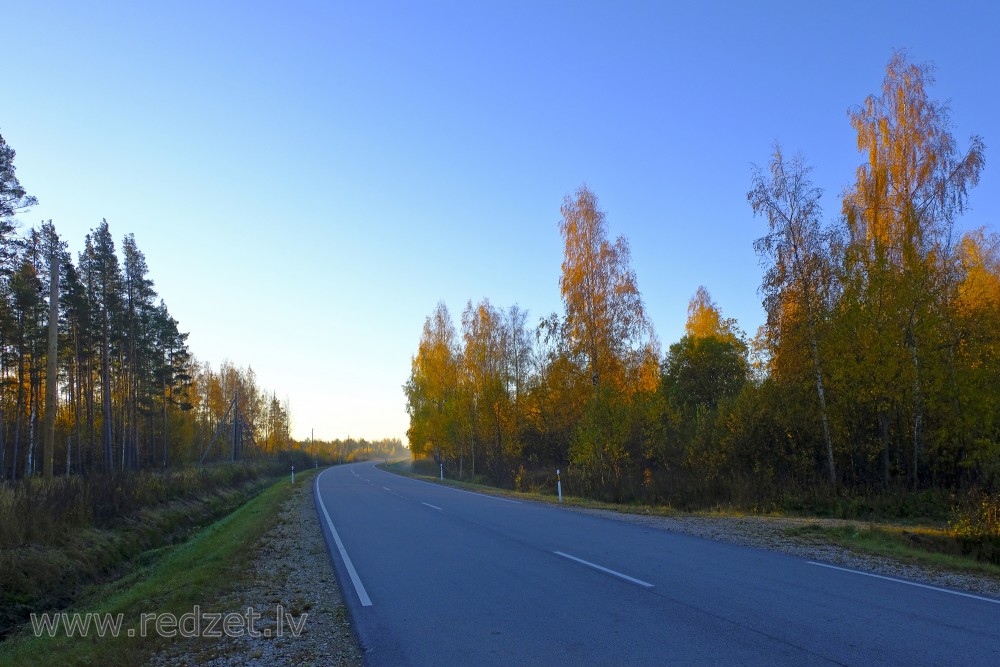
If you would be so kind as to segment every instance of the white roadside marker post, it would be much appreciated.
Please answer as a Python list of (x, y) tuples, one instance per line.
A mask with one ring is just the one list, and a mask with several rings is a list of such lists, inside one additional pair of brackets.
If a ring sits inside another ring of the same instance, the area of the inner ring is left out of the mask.
[(294, 465), (292, 465), (291, 468), (291, 482), (293, 485), (295, 480), (294, 471)]
[(557, 487), (559, 504), (563, 502), (562, 498), (561, 483), (560, 471), (561, 470), (557, 469)]
[(443, 481), (443, 464), (439, 464), (440, 471), (439, 469), (440, 480)]

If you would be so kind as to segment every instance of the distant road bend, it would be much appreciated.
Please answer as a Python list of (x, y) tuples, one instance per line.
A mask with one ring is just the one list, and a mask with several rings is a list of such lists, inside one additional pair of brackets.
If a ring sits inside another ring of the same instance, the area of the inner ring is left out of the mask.
[(368, 462), (325, 469), (315, 480), (317, 509), (339, 581), (370, 665), (670, 665), (711, 664), (812, 665), (1000, 665), (1000, 600), (844, 569), (776, 553), (608, 520), (541, 504), (472, 493), (391, 474)]

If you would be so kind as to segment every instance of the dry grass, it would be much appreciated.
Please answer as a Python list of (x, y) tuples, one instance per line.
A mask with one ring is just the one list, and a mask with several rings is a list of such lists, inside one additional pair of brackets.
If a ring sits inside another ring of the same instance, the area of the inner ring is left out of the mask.
[(182, 541), (194, 531), (239, 506), (273, 479), (267, 464), (233, 464), (199, 469), (192, 468), (162, 473), (137, 473), (50, 480), (30, 479), (12, 486), (0, 485), (0, 639), (25, 620), (32, 611), (59, 609), (76, 600), (86, 597), (88, 586), (125, 577), (137, 564), (154, 562), (160, 548)]
[(901, 562), (974, 575), (996, 577), (1000, 576), (1000, 562), (990, 557), (996, 552), (977, 551), (965, 540), (955, 535), (948, 529), (906, 526), (845, 524), (834, 526), (814, 524), (787, 529), (786, 534), (792, 537), (839, 545), (856, 552), (886, 557)]
[[(87, 612), (121, 614), (133, 624), (144, 611), (170, 612), (178, 615), (216, 598), (231, 585), (253, 555), (255, 542), (275, 523), (282, 502), (291, 492), (291, 485), (284, 479), (248, 501), (243, 494), (236, 511), (225, 511), (226, 516), (199, 532), (183, 544), (163, 550), (153, 562), (112, 583), (95, 586), (91, 595), (82, 597), (77, 610)], [(0, 664), (8, 665), (71, 664), (130, 665), (147, 663), (151, 653), (168, 641), (157, 637), (80, 638), (62, 635), (34, 637), (26, 630), (0, 644)]]
[(214, 490), (229, 488), (262, 478), (272, 472), (271, 464), (253, 463), (238, 463), (156, 472), (122, 472), (46, 480), (35, 478), (20, 481), (13, 485), (0, 484), (0, 549), (31, 544), (59, 544), (69, 528), (113, 525), (144, 509), (177, 499), (198, 497)]

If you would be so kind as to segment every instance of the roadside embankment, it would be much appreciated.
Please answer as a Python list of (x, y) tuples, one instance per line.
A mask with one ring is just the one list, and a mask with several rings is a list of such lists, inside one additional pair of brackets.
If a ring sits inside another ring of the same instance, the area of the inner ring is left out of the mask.
[[(360, 664), (360, 651), (355, 644), (323, 542), (311, 498), (311, 472), (297, 477), (294, 487), (287, 478), (274, 483), (230, 513), (176, 545), (146, 553), (127, 576), (92, 588), (63, 613), (46, 616), (47, 622), (25, 625), (0, 645), (0, 665), (77, 664), (129, 665), (146, 664), (262, 664)], [(77, 622), (71, 631), (65, 623)]]
[(238, 463), (161, 472), (121, 473), (49, 480), (33, 479), (12, 486), (0, 485), (0, 640), (27, 621), (32, 613), (59, 611), (72, 605), (83, 604), (99, 587), (123, 579), (127, 582), (135, 571), (155, 562), (174, 545), (180, 544), (204, 527), (234, 511), (276, 480), (274, 467), (261, 463)]

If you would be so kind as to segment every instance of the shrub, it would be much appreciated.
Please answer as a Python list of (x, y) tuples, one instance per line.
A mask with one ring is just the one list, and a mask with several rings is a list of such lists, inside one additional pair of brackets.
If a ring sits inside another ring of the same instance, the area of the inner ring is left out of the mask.
[(276, 473), (280, 469), (269, 461), (218, 464), (205, 467), (160, 471), (98, 473), (82, 477), (60, 477), (49, 480), (33, 477), (11, 484), (0, 484), (0, 548), (15, 547), (30, 543), (59, 544), (69, 529), (93, 526), (105, 527), (132, 516), (146, 508), (153, 507), (167, 501), (203, 495), (219, 489), (235, 487)]
[(949, 524), (956, 536), (964, 538), (993, 537), (1000, 537), (1000, 493), (981, 493), (979, 494), (970, 494), (964, 501), (953, 508), (952, 518)]
[(1000, 565), (1000, 493), (979, 493), (969, 495), (965, 500), (954, 507), (950, 526), (965, 555), (971, 556), (978, 560)]

